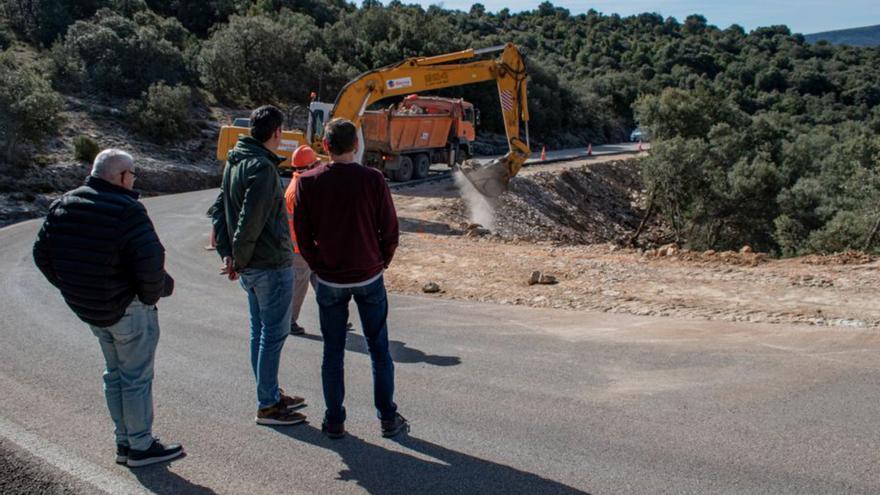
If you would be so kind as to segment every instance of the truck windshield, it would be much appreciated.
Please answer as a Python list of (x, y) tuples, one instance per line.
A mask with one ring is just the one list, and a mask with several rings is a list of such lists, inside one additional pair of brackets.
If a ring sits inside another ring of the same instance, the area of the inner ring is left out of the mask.
[(323, 110), (317, 109), (312, 112), (312, 116), (311, 120), (312, 124), (312, 136), (321, 136), (323, 133), (324, 119), (324, 115)]
[(464, 111), (464, 120), (468, 121), (472, 123), (474, 122), (474, 112), (473, 108), (465, 108)]

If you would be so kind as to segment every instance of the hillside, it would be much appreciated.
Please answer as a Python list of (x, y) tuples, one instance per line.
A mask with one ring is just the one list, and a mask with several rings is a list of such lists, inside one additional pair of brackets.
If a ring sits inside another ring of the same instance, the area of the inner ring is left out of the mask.
[[(467, 12), (370, 0), (358, 5), (341, 0), (299, 1), (285, 0), (163, 1), (153, 0), (0, 0), (0, 157), (8, 194), (53, 194), (68, 183), (50, 180), (56, 170), (77, 170), (75, 139), (83, 140), (79, 122), (95, 118), (90, 108), (112, 107), (105, 126), (86, 136), (99, 144), (122, 143), (160, 171), (195, 165), (216, 175), (211, 134), (223, 119), (217, 108), (245, 109), (272, 102), (290, 113), (308, 103), (311, 91), (331, 102), (343, 86), (361, 73), (411, 57), (435, 55), (514, 42), (527, 57), (531, 143), (553, 149), (572, 143), (624, 142), (637, 122), (650, 131), (655, 145), (641, 170), (654, 211), (672, 224), (677, 242), (696, 249), (737, 249), (745, 243), (766, 252), (785, 255), (855, 249), (878, 250), (880, 235), (875, 198), (880, 197), (880, 49), (811, 43), (785, 26), (761, 27), (748, 32), (740, 26), (714, 27), (698, 14), (681, 20), (648, 13), (625, 17), (590, 10), (580, 15), (546, 1), (530, 12), (491, 11), (476, 3)], [(464, 97), (482, 111), (478, 135), (503, 132), (497, 89), (491, 83), (445, 89), (440, 95)], [(199, 181), (175, 181), (175, 185), (198, 185)], [(34, 184), (19, 178), (46, 177)], [(102, 133), (117, 136), (105, 143)], [(73, 107), (84, 101), (87, 111)]]
[(835, 45), (843, 45), (869, 47), (880, 46), (880, 25), (831, 31), (805, 35), (806, 42), (814, 43), (823, 40)]

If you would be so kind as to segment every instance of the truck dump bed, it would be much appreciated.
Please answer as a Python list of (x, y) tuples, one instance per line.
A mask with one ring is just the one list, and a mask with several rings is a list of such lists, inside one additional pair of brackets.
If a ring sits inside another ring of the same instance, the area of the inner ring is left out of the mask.
[(365, 112), (363, 118), (363, 127), (366, 149), (390, 153), (397, 153), (421, 149), (442, 148), (446, 146), (453, 120), (452, 114), (402, 114), (387, 110)]

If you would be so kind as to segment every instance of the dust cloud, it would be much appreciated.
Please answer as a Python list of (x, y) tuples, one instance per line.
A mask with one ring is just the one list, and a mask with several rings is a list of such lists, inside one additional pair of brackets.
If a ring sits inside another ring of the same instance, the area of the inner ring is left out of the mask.
[(493, 231), (495, 227), (495, 207), (490, 199), (479, 193), (476, 189), (465, 177), (460, 171), (455, 171), (453, 175), (455, 183), (459, 190), (462, 198), (466, 206), (469, 219), (471, 223), (479, 224), (485, 228)]

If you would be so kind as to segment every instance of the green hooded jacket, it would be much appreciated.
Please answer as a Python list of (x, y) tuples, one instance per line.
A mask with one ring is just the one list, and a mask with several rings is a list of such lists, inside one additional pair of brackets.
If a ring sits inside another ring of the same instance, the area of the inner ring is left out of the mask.
[(293, 261), (293, 248), (284, 201), (282, 184), (277, 167), (284, 159), (266, 148), (257, 140), (248, 136), (241, 136), (233, 149), (228, 153), (222, 179), (221, 190), (214, 204), (212, 217), (215, 233), (218, 253), (221, 257), (232, 256), (236, 272), (248, 268), (273, 269), (291, 266)]

